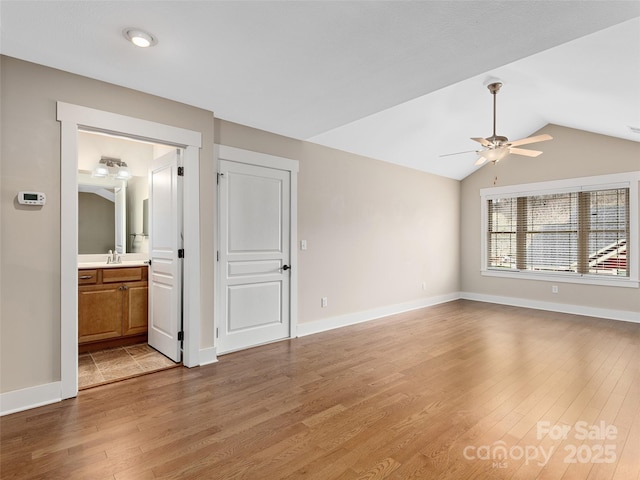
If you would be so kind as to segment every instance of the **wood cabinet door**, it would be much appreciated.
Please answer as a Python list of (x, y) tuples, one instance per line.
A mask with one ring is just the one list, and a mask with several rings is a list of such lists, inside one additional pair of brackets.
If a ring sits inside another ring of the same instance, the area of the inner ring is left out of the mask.
[(147, 282), (137, 282), (124, 284), (124, 304), (123, 335), (125, 336), (147, 333), (148, 323), (148, 289)]
[(118, 337), (122, 335), (123, 303), (123, 293), (120, 285), (110, 285), (84, 286), (78, 287), (78, 339), (79, 343), (95, 341)]

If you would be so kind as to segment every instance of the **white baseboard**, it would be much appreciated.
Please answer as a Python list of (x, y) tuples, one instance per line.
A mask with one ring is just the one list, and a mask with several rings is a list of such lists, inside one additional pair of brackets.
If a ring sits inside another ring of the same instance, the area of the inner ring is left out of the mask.
[(330, 330), (373, 320), (387, 316), (406, 312), (439, 304), (459, 299), (460, 297), (458, 292), (454, 292), (449, 294), (421, 299), (415, 301), (383, 307), (351, 314), (347, 314), (306, 323), (299, 323), (297, 326), (297, 336), (301, 337)]
[(49, 404), (61, 401), (61, 382), (50, 383), (13, 391), (0, 394), (0, 416), (11, 414)]
[(202, 366), (218, 362), (216, 348), (214, 347), (210, 347), (208, 348), (204, 348), (199, 350), (199, 366)]
[(513, 297), (499, 296), (482, 294), (467, 292), (460, 292), (460, 298), (469, 300), (513, 306), (543, 310), (608, 319), (637, 323), (640, 323), (640, 312), (635, 312), (629, 311), (598, 308), (578, 305), (539, 301)]

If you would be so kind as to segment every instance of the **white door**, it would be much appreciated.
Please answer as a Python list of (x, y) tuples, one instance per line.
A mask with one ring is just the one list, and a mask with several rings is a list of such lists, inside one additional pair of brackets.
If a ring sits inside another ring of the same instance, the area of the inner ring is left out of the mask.
[(290, 337), (290, 235), (291, 221), (290, 172), (282, 170), (224, 160), (220, 160), (219, 167), (220, 288), (221, 318), (218, 328), (218, 353), (225, 353)]
[(182, 263), (179, 259), (179, 250), (182, 246), (181, 178), (178, 173), (181, 151), (177, 149), (154, 160), (151, 166), (149, 183), (149, 250), (151, 263), (149, 273), (149, 315), (148, 344), (176, 362), (181, 361), (181, 342), (178, 338), (182, 323)]

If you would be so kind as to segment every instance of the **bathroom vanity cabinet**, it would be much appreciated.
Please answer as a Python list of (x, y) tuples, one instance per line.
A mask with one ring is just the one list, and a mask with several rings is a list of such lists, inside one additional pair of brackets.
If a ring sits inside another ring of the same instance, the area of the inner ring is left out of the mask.
[(78, 331), (79, 351), (83, 352), (105, 348), (147, 342), (148, 302), (148, 266), (128, 266), (102, 268), (78, 269)]

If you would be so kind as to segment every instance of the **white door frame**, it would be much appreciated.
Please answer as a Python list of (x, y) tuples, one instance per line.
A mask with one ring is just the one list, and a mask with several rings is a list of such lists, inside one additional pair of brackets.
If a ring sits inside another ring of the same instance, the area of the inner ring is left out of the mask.
[(61, 356), (61, 399), (78, 396), (78, 301), (77, 297), (78, 207), (77, 182), (78, 158), (78, 130), (95, 131), (184, 148), (184, 164), (185, 168), (183, 205), (184, 209), (184, 246), (186, 254), (184, 260), (184, 289), (183, 306), (184, 327), (183, 364), (188, 367), (199, 366), (200, 323), (200, 247), (199, 196), (199, 150), (201, 146), (201, 133), (189, 130), (58, 101), (57, 106), (57, 119), (61, 124), (61, 253), (60, 278), (61, 286), (61, 336), (60, 340)]
[[(298, 298), (297, 273), (298, 269), (297, 254), (297, 192), (299, 161), (228, 146), (215, 144), (216, 172), (220, 171), (220, 160), (226, 160), (234, 162), (282, 170), (290, 172), (290, 294), (289, 298), (290, 304), (289, 312), (290, 316), (290, 338), (297, 337)], [(225, 314), (221, 308), (221, 295), (226, 294), (221, 290), (222, 280), (221, 282), (222, 269), (218, 261), (215, 265), (216, 288), (214, 290), (214, 303), (215, 307), (214, 322), (216, 331), (220, 326)], [(217, 245), (220, 245), (219, 204), (219, 198), (216, 203), (216, 217)], [(217, 334), (214, 345), (218, 346)]]

